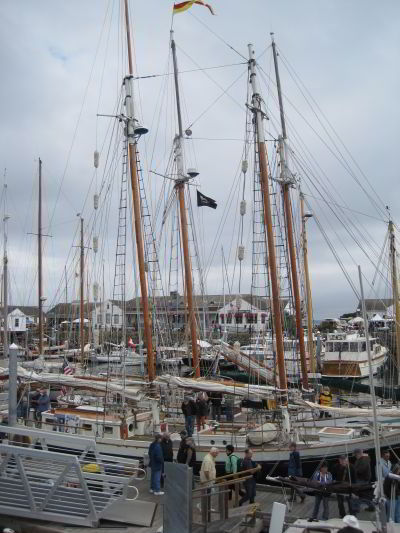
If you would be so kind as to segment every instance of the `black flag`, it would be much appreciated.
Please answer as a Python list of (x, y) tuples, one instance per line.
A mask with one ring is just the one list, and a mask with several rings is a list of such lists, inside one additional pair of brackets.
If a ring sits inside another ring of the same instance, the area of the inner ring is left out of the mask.
[(211, 198), (206, 196), (197, 190), (197, 206), (201, 207), (204, 206), (209, 207), (215, 209), (217, 208), (217, 204), (215, 200)]

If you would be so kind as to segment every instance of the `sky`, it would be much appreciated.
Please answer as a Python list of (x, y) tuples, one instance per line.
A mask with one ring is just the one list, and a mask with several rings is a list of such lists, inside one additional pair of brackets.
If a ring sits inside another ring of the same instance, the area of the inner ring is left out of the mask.
[[(252, 42), (259, 65), (258, 78), (269, 118), (265, 126), (268, 138), (278, 138), (279, 126), (273, 75), (270, 32), (274, 32), (280, 55), (280, 66), (292, 167), (301, 184), (315, 217), (307, 222), (314, 316), (321, 319), (357, 309), (357, 264), (364, 270), (366, 297), (388, 297), (386, 254), (375, 272), (387, 230), (386, 204), (395, 222), (400, 219), (398, 161), (400, 72), (398, 68), (400, 5), (396, 0), (378, 3), (371, 0), (311, 0), (274, 2), (270, 0), (211, 0), (216, 16), (200, 5), (173, 18), (180, 72), (184, 129), (191, 128), (193, 137), (185, 142), (186, 164), (201, 171), (196, 181), (202, 192), (218, 201), (218, 209), (193, 210), (208, 293), (221, 293), (223, 285), (221, 244), (225, 253), (231, 293), (238, 293), (238, 268), (234, 269), (237, 237), (238, 192), (235, 188), (243, 154), (246, 117), (248, 43)], [(102, 265), (104, 261), (106, 297), (112, 294), (119, 188), (117, 166), (100, 197), (101, 209), (93, 226), (93, 194), (101, 188), (112, 127), (120, 128), (114, 119), (96, 114), (115, 115), (123, 77), (127, 74), (126, 53), (119, 0), (48, 1), (4, 0), (0, 3), (0, 62), (2, 69), (0, 88), (0, 167), (8, 192), (2, 195), (2, 211), (11, 216), (7, 223), (11, 304), (27, 305), (37, 302), (37, 238), (37, 199), (38, 157), (43, 160), (43, 233), (50, 236), (44, 239), (44, 291), (47, 308), (77, 294), (76, 237), (80, 213), (85, 219), (85, 240), (88, 245), (94, 232), (100, 236), (100, 253), (87, 252), (88, 281), (102, 283)], [(176, 129), (172, 75), (140, 79), (134, 83), (136, 115), (151, 131), (138, 142), (150, 210), (165, 204), (166, 196), (160, 197), (163, 180), (149, 169), (164, 174)], [(172, 2), (165, 0), (129, 1), (135, 57), (134, 75), (141, 77), (171, 72), (169, 45)], [(250, 292), (251, 250), (250, 218), (246, 217), (245, 235), (246, 255), (240, 292)], [(127, 263), (127, 298), (133, 297), (135, 277), (129, 236)], [(167, 274), (168, 240), (161, 240), (160, 260), (164, 278)], [(327, 237), (356, 289), (352, 290), (319, 227)], [(93, 167), (93, 150), (100, 150), (100, 166), (96, 173)], [(292, 190), (294, 216), (298, 217), (297, 192)], [(274, 143), (267, 143), (271, 165), (274, 160)], [(251, 180), (247, 180), (246, 197), (251, 202)], [(299, 78), (305, 99), (295, 82), (294, 71)], [(227, 221), (219, 233), (221, 216)], [(306, 172), (306, 159), (314, 168)], [(64, 267), (68, 282), (65, 290)]]

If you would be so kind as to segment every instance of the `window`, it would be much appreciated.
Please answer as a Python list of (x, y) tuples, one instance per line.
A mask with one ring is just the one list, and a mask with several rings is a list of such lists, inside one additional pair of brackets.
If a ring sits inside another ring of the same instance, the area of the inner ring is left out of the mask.
[(116, 313), (113, 317), (113, 323), (116, 325), (120, 324), (119, 323), (119, 315), (117, 314)]
[(358, 348), (359, 344), (356, 342), (350, 342), (349, 345), (349, 351), (352, 352), (358, 352)]
[(220, 321), (218, 321), (222, 324), (224, 324), (224, 317), (225, 319), (224, 314), (220, 314)]
[(108, 302), (107, 306), (107, 310), (111, 309), (110, 308), (110, 304)]
[(236, 324), (242, 324), (243, 322), (243, 314), (241, 313), (237, 313), (236, 312), (235, 317)]
[(82, 425), (82, 429), (87, 431), (91, 431), (92, 429), (92, 425), (87, 423), (83, 423)]
[(20, 320), (19, 318), (15, 318), (15, 327), (18, 328), (20, 324)]
[(227, 324), (231, 324), (232, 322), (232, 315), (230, 312), (228, 315), (227, 313), (227, 318), (226, 322)]
[(112, 314), (108, 313), (106, 315), (106, 324), (110, 324), (111, 322), (111, 315)]
[(113, 432), (113, 427), (111, 426), (104, 426), (104, 433), (108, 434), (112, 434)]
[(103, 322), (102, 319), (102, 315), (100, 314), (98, 315), (97, 316), (97, 322), (100, 326)]

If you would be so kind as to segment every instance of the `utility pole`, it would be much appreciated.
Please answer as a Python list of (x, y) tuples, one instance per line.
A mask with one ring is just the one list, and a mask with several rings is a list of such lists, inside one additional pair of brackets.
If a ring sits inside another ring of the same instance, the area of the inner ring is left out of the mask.
[(266, 228), (268, 251), (268, 262), (271, 284), (274, 324), (275, 328), (277, 361), (280, 389), (287, 391), (287, 380), (285, 367), (284, 350), (283, 333), (281, 309), (277, 273), (275, 243), (273, 231), (271, 205), (269, 193), (267, 155), (263, 125), (263, 120), (264, 116), (261, 107), (261, 96), (258, 87), (255, 67), (256, 63), (253, 47), (250, 43), (248, 46), (249, 52), (250, 80), (252, 87), (252, 106), (255, 117), (255, 121), (259, 156), (260, 174), (260, 180), (263, 199), (264, 221)]
[(127, 44), (128, 52), (129, 75), (124, 80), (126, 95), (126, 103), (127, 117), (126, 132), (128, 139), (128, 147), (131, 178), (132, 194), (132, 199), (134, 215), (134, 222), (138, 259), (141, 294), (144, 322), (144, 333), (147, 352), (148, 376), (150, 381), (155, 380), (155, 373), (154, 356), (152, 342), (151, 325), (151, 321), (149, 309), (148, 292), (144, 255), (144, 249), (141, 220), (141, 211), (138, 178), (137, 159), (137, 141), (135, 134), (147, 133), (147, 130), (138, 131), (139, 129), (135, 126), (133, 96), (133, 87), (132, 83), (133, 73), (133, 66), (128, 5), (128, 0), (124, 0)]
[(396, 356), (397, 368), (397, 383), (400, 384), (400, 308), (399, 295), (397, 271), (396, 246), (393, 220), (389, 219), (389, 227), (388, 225), (389, 233), (390, 259), (391, 267), (392, 286), (393, 302), (393, 307), (395, 314), (395, 344), (394, 342)]
[(180, 219), (184, 260), (185, 280), (188, 309), (189, 321), (191, 335), (192, 353), (193, 366), (195, 370), (195, 376), (200, 378), (200, 371), (197, 341), (197, 331), (193, 300), (193, 290), (192, 271), (189, 248), (188, 235), (188, 225), (186, 208), (185, 203), (185, 185), (191, 177), (185, 175), (183, 164), (183, 133), (178, 76), (178, 69), (176, 53), (176, 46), (173, 37), (173, 32), (171, 29), (171, 46), (173, 58), (175, 88), (178, 122), (178, 134), (175, 138), (174, 143), (178, 177), (175, 185), (179, 202), (180, 214)]
[(306, 214), (304, 208), (304, 195), (300, 190), (300, 204), (302, 227), (302, 237), (303, 263), (305, 276), (306, 296), (307, 312), (308, 346), (308, 350), (311, 366), (311, 372), (314, 373), (317, 371), (316, 358), (313, 339), (313, 321), (312, 298), (311, 286), (308, 261), (308, 245), (306, 227), (307, 218), (313, 217), (311, 214)]
[(308, 375), (304, 335), (304, 330), (302, 324), (301, 302), (299, 285), (298, 280), (296, 250), (294, 240), (292, 209), (290, 195), (290, 187), (295, 186), (295, 182), (287, 166), (286, 155), (286, 127), (278, 64), (275, 42), (272, 36), (272, 45), (274, 62), (280, 111), (282, 134), (279, 138), (280, 172), (280, 181), (282, 186), (286, 224), (287, 241), (290, 261), (290, 266), (292, 282), (292, 289), (294, 298), (295, 310), (297, 338), (299, 342), (300, 358), (303, 388), (308, 390)]

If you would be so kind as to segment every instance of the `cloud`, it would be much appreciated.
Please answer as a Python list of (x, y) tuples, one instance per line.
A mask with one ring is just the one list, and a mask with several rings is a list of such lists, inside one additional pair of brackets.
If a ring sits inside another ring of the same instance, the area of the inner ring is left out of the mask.
[[(272, 73), (269, 32), (273, 30), (281, 52), (281, 73), (288, 123), (289, 143), (304, 158), (303, 142), (320, 167), (314, 166), (314, 175), (302, 173), (303, 184), (313, 210), (357, 283), (356, 262), (361, 263), (371, 281), (374, 276), (373, 262), (377, 262), (386, 231), (382, 216), (339, 161), (339, 140), (331, 153), (304, 121), (296, 109), (321, 133), (322, 129), (284, 64), (287, 57), (368, 177), (384, 204), (390, 205), (393, 218), (398, 219), (397, 143), (400, 122), (398, 101), (400, 74), (396, 66), (400, 42), (398, 30), (399, 6), (396, 0), (385, 2), (385, 9), (371, 1), (353, 0), (289, 2), (223, 0), (213, 2), (218, 16), (212, 17), (202, 8), (175, 17), (174, 25), (180, 71), (245, 62), (248, 41), (253, 43), (265, 76)], [(53, 237), (46, 240), (45, 254), (45, 291), (49, 304), (63, 298), (63, 270), (72, 244), (76, 245), (77, 213), (83, 213), (89, 246), (93, 219), (93, 194), (100, 186), (109, 146), (100, 146), (113, 119), (95, 117), (98, 113), (113, 114), (127, 66), (119, 2), (97, 1), (95, 5), (74, 0), (65, 4), (42, 0), (39, 7), (26, 0), (17, 4), (8, 0), (0, 4), (0, 61), (2, 65), (0, 143), (0, 168), (7, 168), (10, 260), (13, 303), (26, 304), (35, 302), (36, 240), (27, 233), (36, 231), (37, 205), (37, 158), (43, 159), (44, 203), (44, 225)], [(240, 190), (237, 175), (242, 156), (245, 131), (246, 64), (181, 74), (184, 129), (193, 122), (193, 139), (186, 145), (187, 165), (199, 168), (201, 191), (217, 200), (218, 210), (195, 213), (201, 256), (208, 259), (225, 205), (230, 201), (229, 214), (219, 237), (207, 280), (208, 291), (221, 292), (221, 243), (224, 248), (233, 293), (238, 292), (238, 266), (234, 266), (238, 235), (238, 201)], [(151, 210), (156, 208), (161, 188), (161, 178), (146, 173), (149, 168), (164, 172), (176, 128), (172, 77), (142, 79), (134, 84), (138, 114), (151, 131), (139, 144)], [(146, 2), (130, 2), (134, 38), (135, 74), (142, 75), (166, 73), (172, 3), (153, 0)], [(356, 299), (314, 221), (308, 224), (314, 312), (318, 319), (354, 309)], [(112, 294), (118, 213), (120, 170), (115, 169), (110, 185), (110, 200), (98, 213), (95, 229), (105, 250), (96, 256), (89, 249), (87, 261), (89, 281), (101, 281), (104, 261), (106, 293)], [(274, 87), (259, 78), (271, 116), (266, 129), (276, 137), (278, 121)], [(244, 235), (247, 261), (251, 256), (252, 244), (250, 209), (252, 198), (250, 169), (245, 194), (248, 204)], [(131, 235), (128, 231), (127, 285), (132, 297), (134, 281)], [(163, 240), (161, 254), (163, 276), (169, 278), (168, 243)], [(250, 291), (251, 271), (248, 262), (243, 270), (242, 292)], [(94, 179), (93, 152), (96, 146), (101, 150), (101, 167)], [(331, 202), (326, 191), (330, 192), (337, 203), (351, 210), (329, 209), (320, 196)], [(68, 277), (72, 294), (76, 262), (68, 261)], [(383, 282), (374, 289), (384, 296), (388, 288)], [(274, 146), (270, 143), (270, 162), (274, 164)], [(358, 171), (360, 182), (374, 195)], [(220, 93), (237, 79), (226, 95)], [(181, 270), (180, 259), (173, 268)], [(254, 155), (250, 144), (249, 162)]]

